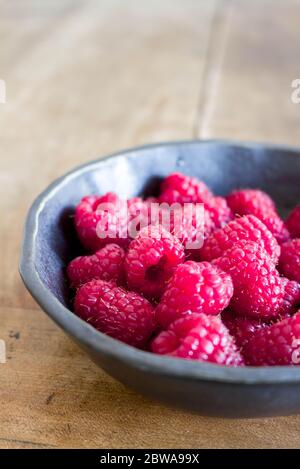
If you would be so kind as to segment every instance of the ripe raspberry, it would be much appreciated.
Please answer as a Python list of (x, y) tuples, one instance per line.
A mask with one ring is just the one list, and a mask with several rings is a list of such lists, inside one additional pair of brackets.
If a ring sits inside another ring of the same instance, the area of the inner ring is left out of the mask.
[[(95, 196), (88, 196), (83, 198), (76, 208), (75, 215), (75, 224), (78, 235), (84, 247), (89, 251), (94, 252), (108, 243), (116, 242), (117, 244), (126, 245), (127, 239), (126, 233), (127, 227), (127, 221), (125, 217), (118, 212), (119, 199), (115, 193), (108, 193), (101, 197)], [(99, 226), (102, 232), (114, 234), (114, 236), (110, 237), (108, 235), (104, 238), (99, 237)], [(102, 206), (106, 208), (100, 210)]]
[(222, 257), (214, 260), (213, 264), (219, 267), (231, 275), (234, 287), (234, 294), (230, 306), (238, 315), (264, 319), (268, 319), (277, 316), (283, 297), (283, 286), (279, 274), (276, 269), (272, 260), (265, 250), (255, 243), (247, 240), (237, 242), (235, 246), (225, 252)]
[(222, 314), (222, 319), (225, 325), (228, 329), (230, 333), (235, 339), (235, 341), (238, 347), (241, 348), (245, 345), (256, 331), (265, 327), (269, 325), (269, 324), (258, 319), (240, 316), (229, 310), (225, 310)]
[(208, 201), (204, 203), (204, 208), (209, 214), (211, 219), (214, 224), (215, 229), (223, 228), (227, 223), (233, 219), (233, 214), (227, 203), (226, 199), (222, 197), (211, 197)]
[(263, 214), (262, 212), (260, 216), (256, 216), (264, 223), (274, 236), (280, 245), (289, 240), (290, 238), (290, 234), (287, 229), (283, 221), (279, 216), (277, 212), (271, 210), (264, 213)]
[(127, 200), (127, 205), (128, 213), (127, 215), (128, 219), (127, 224), (128, 222), (128, 235), (130, 240), (136, 237), (138, 232), (149, 224), (151, 211), (150, 205), (138, 197), (136, 197)]
[[(148, 214), (148, 208), (141, 199), (136, 198), (126, 201), (122, 201), (115, 193), (108, 193), (100, 197), (96, 196), (88, 196), (83, 198), (76, 208), (75, 215), (75, 226), (79, 237), (84, 247), (89, 251), (94, 252), (109, 243), (115, 243), (124, 247), (128, 246), (132, 229), (131, 224), (139, 214), (143, 224)], [(141, 223), (139, 219), (136, 225), (138, 230)]]
[(200, 181), (193, 177), (190, 177), (180, 173), (173, 173), (163, 180), (161, 187), (161, 193), (159, 197), (159, 201), (167, 203), (171, 206), (174, 203), (202, 203), (208, 200), (212, 197), (212, 194), (204, 182)]
[(212, 316), (208, 316), (204, 314), (193, 314), (186, 317), (178, 319), (170, 325), (167, 331), (163, 331), (152, 341), (151, 348), (154, 353), (187, 359), (198, 360), (204, 362), (209, 362), (221, 365), (234, 366), (243, 366), (243, 360), (237, 349), (233, 339), (219, 317)]
[(300, 203), (290, 214), (286, 221), (286, 226), (290, 233), (293, 239), (294, 238), (300, 238)]
[(171, 278), (159, 304), (156, 309), (156, 315), (158, 322), (162, 327), (166, 327), (172, 322), (177, 319), (193, 313), (202, 313), (214, 315), (218, 314), (227, 307), (233, 294), (233, 287), (231, 277), (220, 269), (207, 262), (198, 263), (193, 261), (189, 261), (179, 266), (178, 266), (172, 278)]
[(74, 259), (70, 262), (67, 268), (67, 273), (71, 286), (75, 288), (94, 279), (99, 279), (107, 281), (111, 281), (120, 282), (123, 277), (123, 267), (125, 255), (125, 251), (119, 246), (115, 244), (108, 244), (94, 254), (89, 256), (81, 256)]
[(300, 315), (299, 311), (296, 315), (287, 318), (277, 323), (256, 332), (244, 347), (243, 352), (247, 364), (253, 366), (265, 366), (288, 365), (300, 365), (300, 359), (299, 349), (300, 345)]
[(139, 347), (143, 347), (155, 329), (155, 325), (154, 308), (147, 300), (136, 293), (126, 291), (110, 282), (106, 282), (101, 280), (94, 280), (82, 286), (77, 292), (74, 305), (75, 313), (98, 330), (114, 338), (133, 346)]
[(183, 246), (177, 238), (160, 226), (150, 226), (141, 230), (136, 238), (130, 243), (125, 260), (125, 271), (129, 288), (140, 292), (150, 298), (158, 298), (163, 292), (167, 282), (170, 278), (176, 266), (184, 261), (184, 250)]
[(280, 244), (289, 239), (289, 234), (283, 222), (276, 211), (275, 205), (272, 199), (265, 193), (263, 191), (251, 189), (235, 190), (227, 196), (227, 202), (232, 211), (236, 215), (253, 215), (262, 221), (271, 232)]
[(204, 260), (211, 261), (221, 256), (227, 250), (233, 247), (239, 241), (244, 239), (255, 242), (265, 249), (276, 265), (280, 252), (280, 248), (276, 240), (272, 234), (259, 219), (252, 215), (247, 215), (229, 222), (223, 229), (215, 231), (206, 239), (203, 247), (200, 251), (200, 257)]
[(227, 202), (234, 214), (243, 215), (253, 214), (253, 212), (260, 211), (277, 210), (274, 202), (268, 194), (258, 189), (240, 189), (232, 191), (227, 197)]
[(188, 214), (183, 211), (176, 210), (171, 212), (170, 221), (170, 230), (173, 235), (180, 240), (183, 245), (188, 251), (189, 254), (194, 254), (193, 251), (201, 247), (204, 241), (214, 230), (214, 224), (211, 219), (209, 214), (205, 209), (198, 214), (195, 209), (192, 214)]
[(296, 238), (283, 244), (281, 248), (281, 255), (279, 261), (279, 271), (284, 275), (291, 280), (294, 280), (300, 283), (300, 239)]
[(297, 312), (300, 307), (300, 283), (292, 280), (288, 280), (287, 278), (282, 278), (281, 280), (284, 287), (284, 294), (283, 301), (280, 307), (279, 313), (279, 317), (284, 318), (288, 316), (291, 316)]

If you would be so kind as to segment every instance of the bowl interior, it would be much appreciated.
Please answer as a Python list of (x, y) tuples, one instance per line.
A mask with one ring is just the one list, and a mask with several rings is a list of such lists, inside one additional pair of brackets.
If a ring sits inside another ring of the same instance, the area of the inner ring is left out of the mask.
[(81, 252), (73, 224), (74, 207), (83, 196), (96, 193), (100, 194), (110, 191), (115, 191), (122, 197), (126, 198), (142, 194), (156, 194), (161, 178), (174, 171), (179, 171), (201, 178), (217, 194), (223, 195), (238, 187), (258, 187), (268, 192), (277, 202), (279, 210), (283, 214), (300, 201), (300, 186), (299, 182), (300, 166), (300, 158), (296, 157), (295, 151), (255, 144), (243, 145), (212, 142), (188, 142), (150, 146), (126, 152), (107, 159), (91, 163), (75, 170), (54, 184), (44, 196), (43, 206), (39, 213), (36, 241), (35, 267), (42, 281), (62, 304), (68, 306), (68, 291), (64, 270), (68, 261)]

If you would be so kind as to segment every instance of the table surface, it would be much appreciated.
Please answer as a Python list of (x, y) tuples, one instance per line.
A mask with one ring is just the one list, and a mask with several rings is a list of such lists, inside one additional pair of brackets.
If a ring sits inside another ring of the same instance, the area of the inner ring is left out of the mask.
[(74, 166), (101, 155), (138, 144), (176, 139), (205, 138), (230, 138), (293, 144), (299, 144), (300, 105), (291, 103), (291, 83), (299, 73), (299, 26), (300, 2), (294, 1), (155, 0), (151, 2), (112, 0), (49, 0), (41, 2), (34, 0), (0, 0), (0, 78), (6, 81), (7, 93), (6, 104), (0, 104), (0, 199), (2, 218), (0, 225), (1, 252), (0, 313), (0, 338), (7, 344), (7, 364), (0, 364), (0, 448), (80, 447), (203, 448), (299, 447), (300, 441), (300, 416), (249, 420), (226, 420), (199, 416), (168, 408), (134, 393), (105, 374), (46, 317), (22, 285), (17, 269), (24, 216), (34, 197), (55, 178)]

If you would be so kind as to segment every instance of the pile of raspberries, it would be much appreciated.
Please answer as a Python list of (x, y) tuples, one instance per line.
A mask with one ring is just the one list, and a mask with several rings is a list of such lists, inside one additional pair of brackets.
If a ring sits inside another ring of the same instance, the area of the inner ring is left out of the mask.
[[(203, 182), (179, 173), (173, 173), (163, 180), (158, 198), (143, 199), (136, 197), (126, 201), (128, 209), (126, 218), (118, 212), (120, 198), (113, 192), (101, 196), (92, 195), (83, 198), (75, 209), (75, 225), (77, 233), (86, 254), (72, 260), (67, 267), (67, 274), (72, 294), (74, 312), (98, 330), (127, 344), (153, 353), (229, 366), (297, 365), (300, 361), (300, 206), (296, 206), (285, 222), (278, 215), (274, 201), (262, 190), (246, 189), (235, 190), (225, 197), (215, 196)], [(183, 221), (180, 231), (175, 234), (171, 227), (168, 231), (160, 224), (141, 227), (136, 237), (124, 236), (124, 231), (136, 213), (147, 209), (152, 202), (172, 204), (205, 204), (205, 239), (201, 249), (185, 250), (184, 240), (196, 233), (194, 219)], [(107, 229), (116, 228), (114, 237), (100, 237), (97, 228), (100, 222)], [(97, 209), (103, 202), (109, 202), (109, 210), (102, 211)]]

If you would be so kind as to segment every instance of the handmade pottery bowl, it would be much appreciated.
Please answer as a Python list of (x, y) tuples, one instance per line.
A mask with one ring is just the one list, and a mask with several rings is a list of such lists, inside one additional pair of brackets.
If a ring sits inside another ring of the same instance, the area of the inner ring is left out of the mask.
[(20, 272), (26, 286), (41, 307), (70, 337), (74, 339), (101, 368), (114, 377), (137, 391), (171, 405), (194, 410), (207, 415), (234, 417), (272, 416), (290, 414), (300, 411), (300, 367), (260, 367), (232, 368), (156, 355), (130, 347), (99, 332), (73, 314), (68, 307), (68, 288), (65, 277), (66, 263), (79, 252), (71, 215), (80, 198), (88, 194), (116, 191), (122, 198), (155, 191), (159, 180), (173, 171), (179, 171), (201, 178), (218, 194), (224, 194), (238, 187), (249, 187), (260, 188), (268, 192), (277, 202), (279, 209), (283, 212), (300, 202), (300, 149), (259, 144), (218, 141), (188, 141), (144, 146), (93, 161), (73, 170), (50, 185), (34, 202), (27, 217), (20, 266)]

